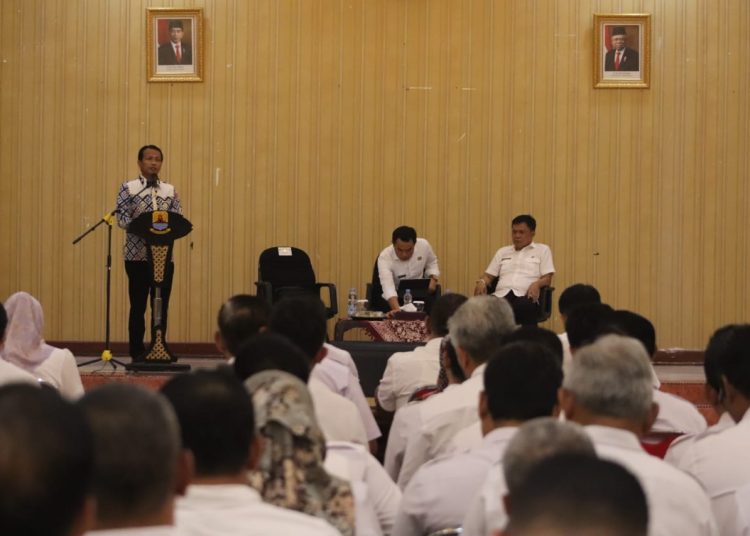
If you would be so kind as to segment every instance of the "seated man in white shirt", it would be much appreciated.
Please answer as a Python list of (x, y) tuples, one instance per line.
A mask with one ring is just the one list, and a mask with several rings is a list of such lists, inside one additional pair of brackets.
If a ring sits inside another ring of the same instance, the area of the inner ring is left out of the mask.
[[(252, 337), (267, 330), (271, 312), (271, 308), (267, 301), (256, 296), (238, 294), (230, 298), (221, 306), (217, 318), (217, 330), (215, 334), (215, 344), (232, 365), (240, 347)], [(354, 363), (349, 353), (326, 343), (326, 356), (313, 368), (313, 376), (335, 393), (339, 394), (352, 401), (360, 414), (366, 431), (366, 435), (372, 446), (376, 445), (376, 440), (381, 434), (362, 390)]]
[(94, 474), (92, 490), (96, 503), (95, 530), (89, 534), (100, 536), (155, 535), (165, 536), (177, 534), (174, 525), (174, 506), (176, 497), (185, 493), (192, 469), (192, 461), (189, 454), (181, 449), (179, 424), (172, 408), (163, 396), (133, 384), (112, 383), (101, 386), (83, 396), (79, 402), (91, 427), (94, 443)]
[[(591, 303), (601, 304), (601, 297), (599, 291), (592, 285), (577, 283), (566, 288), (560, 295), (558, 301), (558, 308), (563, 325), (565, 325), (567, 318), (572, 310), (578, 306)], [(563, 371), (568, 372), (572, 360), (572, 356), (570, 344), (567, 332), (564, 332), (558, 335), (563, 346)]]
[(377, 270), (382, 291), (382, 296), (372, 296), (371, 310), (399, 311), (400, 307), (397, 289), (400, 280), (408, 279), (430, 278), (429, 287), (429, 292), (434, 293), (438, 284), (440, 273), (437, 258), (428, 241), (422, 238), (418, 238), (415, 228), (402, 226), (395, 229), (392, 234), (392, 244), (383, 249), (377, 258)]
[(718, 421), (701, 433), (695, 434), (685, 434), (675, 439), (669, 446), (664, 459), (673, 465), (678, 466), (682, 457), (694, 442), (710, 435), (714, 435), (736, 424), (725, 406), (725, 398), (722, 380), (722, 374), (719, 363), (719, 357), (724, 350), (725, 342), (734, 329), (734, 325), (727, 325), (717, 330), (711, 337), (705, 350), (703, 364), (705, 380), (705, 395), (707, 400), (716, 413), (720, 416)]
[(399, 476), (398, 485), (403, 489), (419, 467), (424, 463), (449, 450), (454, 433), (479, 420), (477, 408), (486, 362), (501, 344), (503, 337), (516, 328), (513, 317), (513, 312), (507, 301), (485, 296), (474, 296), (461, 305), (448, 322), (450, 336), (457, 353), (459, 363), (468, 379), (456, 387), (433, 396), (418, 405), (419, 411), (415, 419), (414, 427), (407, 440), (403, 463)]
[[(703, 416), (692, 403), (680, 397), (659, 390), (660, 383), (656, 377), (653, 396), (654, 402), (659, 406), (659, 411), (651, 431), (663, 433), (687, 433), (692, 434), (704, 432), (707, 427), (707, 422)], [(652, 323), (643, 316), (633, 312), (624, 310), (618, 310), (613, 313), (614, 326), (620, 330), (623, 334), (634, 338), (643, 344), (649, 356), (652, 361), (657, 351), (655, 329)]]
[(82, 412), (51, 389), (40, 389), (36, 386), (18, 384), (0, 386), (0, 535), (79, 536), (89, 529), (93, 521), (94, 504), (90, 496), (94, 452), (90, 431)]
[[(269, 331), (285, 336), (302, 350), (308, 358), (312, 372), (308, 384), (315, 408), (316, 415), (327, 440), (350, 441), (366, 445), (370, 439), (366, 431), (364, 419), (374, 419), (369, 407), (364, 415), (353, 402), (335, 392), (316, 376), (314, 369), (326, 356), (328, 350), (324, 344), (326, 333), (326, 318), (323, 304), (318, 297), (304, 296), (296, 296), (282, 299), (274, 306), (269, 323)], [(381, 435), (378, 429), (377, 436)]]
[(581, 348), (576, 352), (570, 374), (565, 376), (559, 398), (561, 407), (567, 419), (585, 426), (595, 445), (600, 457), (622, 464), (638, 478), (647, 496), (651, 516), (649, 536), (668, 535), (694, 536), (719, 534), (707, 495), (694, 479), (663, 461), (646, 453), (640, 445), (639, 439), (650, 430), (659, 408), (653, 401), (652, 370), (648, 356), (642, 344), (634, 339), (617, 335), (605, 335), (592, 344)]
[(340, 533), (324, 520), (263, 502), (258, 492), (247, 484), (247, 471), (256, 468), (262, 446), (256, 434), (252, 399), (238, 379), (225, 371), (212, 371), (200, 370), (190, 374), (178, 375), (162, 387), (161, 392), (173, 406), (179, 421), (183, 447), (192, 453), (195, 464), (195, 471), (185, 496), (178, 499), (175, 516), (177, 528), (190, 535), (272, 535), (303, 534), (335, 536)]
[(533, 467), (521, 483), (514, 488), (508, 498), (511, 512), (510, 523), (502, 534), (506, 536), (555, 536), (582, 535), (613, 536), (640, 536), (646, 534), (649, 521), (649, 511), (643, 488), (633, 474), (619, 464), (580, 454), (564, 454), (545, 459)]
[(542, 287), (550, 286), (555, 270), (550, 249), (547, 245), (533, 242), (536, 228), (536, 220), (530, 215), (519, 215), (512, 219), (512, 245), (503, 247), (498, 250), (485, 271), (477, 281), (474, 295), (487, 294), (487, 288), (495, 277), (499, 277), (494, 295), (498, 297), (504, 297), (512, 305), (517, 323), (522, 325), (535, 324), (540, 313), (539, 298)]
[(750, 484), (750, 402), (750, 324), (728, 326), (717, 331), (709, 342), (709, 348), (715, 353), (721, 375), (722, 387), (719, 396), (721, 402), (736, 424), (717, 433), (707, 434), (687, 447), (676, 465), (701, 483), (711, 499), (712, 506), (721, 534), (745, 535), (750, 534), (750, 503), (746, 494), (747, 488)]
[(464, 296), (459, 294), (451, 293), (440, 297), (434, 303), (426, 322), (429, 339), (425, 346), (418, 347), (409, 352), (396, 352), (388, 359), (384, 373), (377, 389), (377, 398), (380, 405), (385, 411), (395, 411), (406, 404), (413, 393), (417, 388), (436, 383), (440, 367), (440, 360), (439, 351), (444, 336), (448, 334), (448, 320), (458, 308), (468, 299)]
[(545, 459), (563, 454), (573, 454), (595, 458), (596, 454), (593, 444), (582, 427), (574, 423), (559, 420), (553, 417), (540, 417), (526, 422), (521, 425), (508, 444), (500, 461), (490, 467), (478, 494), (476, 494), (469, 507), (463, 523), (463, 534), (467, 536), (486, 536), (494, 530), (501, 530), (506, 526), (508, 518), (506, 508), (508, 491), (517, 489), (534, 467)]
[(460, 526), (472, 500), (478, 491), (492, 465), (500, 461), (507, 445), (522, 422), (544, 416), (551, 416), (556, 405), (557, 392), (562, 382), (562, 372), (560, 360), (552, 351), (537, 343), (527, 342), (516, 342), (501, 347), (488, 361), (483, 378), (484, 391), (479, 394), (478, 412), (483, 440), (480, 446), (463, 453), (441, 457), (428, 462), (421, 466), (406, 486), (394, 529), (393, 536), (409, 536), (413, 534), (425, 534), (446, 528)]

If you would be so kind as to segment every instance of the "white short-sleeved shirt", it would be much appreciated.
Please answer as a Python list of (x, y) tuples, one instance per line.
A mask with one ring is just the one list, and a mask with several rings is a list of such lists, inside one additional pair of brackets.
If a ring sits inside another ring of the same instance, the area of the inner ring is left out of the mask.
[(203, 485), (192, 484), (188, 488), (185, 496), (178, 498), (175, 511), (175, 522), (180, 534), (192, 536), (236, 535), (249, 536), (284, 536), (294, 534), (300, 534), (320, 536), (340, 536), (340, 532), (322, 519), (291, 510), (282, 508), (263, 502), (258, 492), (249, 486), (237, 484)]
[(444, 528), (460, 526), (474, 497), (479, 492), (489, 469), (501, 459), (509, 442), (517, 431), (516, 427), (496, 428), (484, 437), (480, 446), (467, 452), (443, 456), (424, 464), (415, 474), (406, 487), (392, 536), (409, 536), (417, 534), (427, 534)]
[(316, 378), (311, 376), (308, 382), (308, 387), (313, 403), (317, 420), (326, 440), (332, 440), (347, 441), (367, 445), (368, 441), (363, 423), (357, 408), (351, 401), (332, 391), (324, 384)]
[(325, 385), (333, 392), (345, 397), (353, 403), (359, 412), (368, 440), (378, 439), (382, 434), (376, 422), (371, 409), (363, 392), (354, 362), (349, 352), (332, 345), (325, 343), (324, 345), (327, 350), (327, 354), (325, 358), (314, 366), (311, 375)]
[(401, 491), (374, 456), (364, 447), (349, 442), (329, 441), (326, 445), (326, 456), (324, 466), (328, 472), (350, 483), (355, 501), (356, 536), (377, 536), (391, 533), (402, 495)]
[(520, 250), (516, 250), (512, 245), (500, 248), (496, 253), (485, 272), (494, 277), (500, 277), (494, 295), (502, 297), (512, 291), (517, 296), (524, 296), (528, 290), (529, 286), (543, 276), (555, 272), (550, 248), (544, 244), (533, 242)]
[(740, 422), (717, 433), (707, 435), (689, 445), (677, 463), (677, 467), (691, 475), (701, 483), (710, 497), (713, 510), (721, 534), (740, 535), (750, 533), (750, 526), (741, 526), (744, 522), (737, 504), (737, 491), (750, 484), (750, 411), (748, 411)]
[(418, 405), (419, 409), (414, 428), (409, 432), (398, 482), (399, 488), (404, 489), (419, 467), (426, 462), (452, 450), (452, 439), (460, 430), (479, 420), (478, 405), (479, 394), (483, 388), (483, 375), (487, 364), (482, 364), (475, 369), (467, 380), (452, 389), (429, 398)]
[[(620, 464), (633, 473), (642, 485), (647, 498), (649, 510), (649, 536), (701, 536), (725, 534), (734, 534), (730, 532), (718, 531), (709, 499), (699, 483), (688, 475), (660, 459), (645, 452), (635, 434), (625, 430), (605, 426), (589, 425), (584, 428), (591, 438), (600, 457)], [(743, 463), (750, 469), (750, 463), (737, 461), (737, 465)]]
[(381, 407), (387, 411), (394, 411), (406, 405), (411, 395), (417, 388), (429, 385), (436, 384), (440, 368), (440, 358), (439, 354), (442, 337), (429, 340), (425, 346), (420, 346), (409, 352), (396, 352), (388, 360), (384, 373), (377, 390), (377, 397)]
[(675, 395), (657, 390), (654, 390), (654, 401), (659, 407), (657, 419), (651, 429), (656, 432), (673, 432), (693, 434), (700, 433), (707, 429), (707, 422), (703, 416), (693, 404)]
[(388, 246), (379, 253), (377, 263), (380, 281), (383, 291), (382, 296), (386, 301), (390, 298), (397, 296), (397, 286), (399, 281), (403, 279), (413, 279), (440, 275), (438, 260), (428, 241), (422, 238), (417, 238), (412, 257), (406, 261), (398, 259), (393, 245)]

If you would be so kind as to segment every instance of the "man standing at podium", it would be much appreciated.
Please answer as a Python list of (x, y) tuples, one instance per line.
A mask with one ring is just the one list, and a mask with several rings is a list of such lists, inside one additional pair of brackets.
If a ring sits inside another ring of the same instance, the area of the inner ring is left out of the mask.
[[(160, 210), (181, 213), (180, 201), (175, 188), (159, 179), (158, 174), (163, 164), (163, 154), (160, 148), (154, 145), (146, 145), (138, 151), (139, 178), (121, 184), (116, 203), (118, 225), (127, 231), (128, 227), (132, 221), (145, 212)], [(125, 268), (129, 281), (128, 287), (130, 304), (129, 323), (129, 352), (134, 361), (141, 361), (146, 351), (144, 343), (146, 302), (150, 293), (153, 323), (154, 292), (151, 269), (148, 262), (147, 247), (144, 239), (128, 232), (126, 236), (124, 247)], [(162, 317), (163, 333), (167, 328), (167, 313), (174, 269), (173, 263), (169, 262), (166, 268), (162, 290)]]

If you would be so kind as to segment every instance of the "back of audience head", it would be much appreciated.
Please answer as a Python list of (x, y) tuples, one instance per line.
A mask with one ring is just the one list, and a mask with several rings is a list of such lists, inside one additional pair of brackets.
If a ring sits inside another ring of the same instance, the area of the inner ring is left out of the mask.
[(217, 322), (218, 330), (215, 336), (216, 344), (223, 353), (235, 356), (244, 341), (261, 331), (267, 325), (271, 310), (270, 306), (266, 300), (259, 297), (243, 294), (233, 296), (223, 303), (217, 315)]
[(634, 338), (642, 343), (650, 358), (653, 358), (657, 350), (656, 343), (656, 334), (654, 326), (647, 318), (637, 313), (625, 310), (615, 310), (612, 316), (612, 322), (616, 329), (620, 330), (625, 335)]
[(525, 479), (510, 496), (510, 520), (504, 534), (508, 536), (566, 536), (574, 534), (578, 536), (644, 536), (648, 533), (649, 513), (645, 493), (635, 476), (620, 465), (588, 455), (564, 454), (545, 459), (533, 468)]
[(269, 329), (273, 332), (285, 336), (301, 349), (311, 362), (311, 366), (325, 357), (325, 351), (323, 347), (326, 337), (326, 317), (324, 305), (320, 299), (314, 296), (300, 295), (282, 299), (274, 305), (269, 322)]
[(200, 370), (192, 373), (177, 375), (162, 387), (161, 391), (173, 407), (179, 421), (183, 446), (192, 452), (195, 463), (195, 475), (197, 479), (208, 477), (232, 477), (245, 480), (245, 470), (251, 469), (260, 451), (255, 436), (252, 400), (241, 382), (229, 372), (218, 370)]
[(181, 454), (180, 431), (174, 411), (164, 397), (139, 386), (113, 383), (102, 386), (86, 394), (79, 403), (87, 417), (94, 439), (94, 469), (93, 492), (97, 502), (97, 529), (125, 527), (130, 526), (172, 524), (175, 493), (184, 493), (189, 475), (186, 458)]
[(235, 374), (240, 380), (244, 380), (259, 372), (266, 370), (282, 370), (297, 377), (306, 384), (311, 372), (309, 359), (298, 346), (294, 344), (286, 337), (277, 333), (265, 332), (252, 337), (243, 344), (236, 355), (233, 366)]
[(62, 399), (55, 391), (17, 384), (0, 387), (0, 491), (0, 534), (37, 536), (78, 535), (87, 531), (93, 521), (93, 503), (88, 496), (94, 467), (93, 460), (94, 452), (90, 430), (81, 409)]
[(619, 335), (605, 335), (592, 344), (583, 347), (577, 352), (569, 374), (565, 376), (560, 396), (561, 406), (568, 418), (583, 424), (593, 424), (588, 420), (606, 418), (619, 423), (636, 433), (642, 434), (649, 430), (657, 412), (657, 407), (653, 402), (652, 370), (649, 359), (642, 344), (637, 340)]
[(480, 393), (479, 411), (482, 418), (483, 430), (486, 434), (491, 429), (488, 425), (490, 420), (496, 424), (503, 421), (521, 422), (540, 417), (552, 415), (556, 407), (557, 395), (563, 376), (559, 359), (546, 347), (534, 342), (524, 341), (503, 345), (490, 359), (484, 372), (484, 391)]
[(565, 318), (569, 315), (573, 308), (586, 304), (595, 303), (601, 303), (601, 297), (599, 291), (591, 285), (579, 283), (567, 287), (561, 294), (558, 301), (558, 308), (562, 317)]
[(710, 402), (715, 406), (720, 406), (724, 401), (725, 393), (722, 381), (722, 373), (719, 362), (719, 358), (726, 350), (728, 342), (732, 333), (738, 325), (731, 324), (722, 327), (716, 330), (710, 338), (704, 353), (704, 374), (706, 379), (707, 393)]
[(459, 363), (457, 354), (449, 335), (446, 335), (441, 342), (440, 351), (440, 371), (438, 377), (438, 388), (442, 391), (449, 385), (462, 383), (467, 378)]
[(598, 303), (588, 303), (576, 307), (572, 309), (566, 319), (565, 324), (566, 331), (572, 352), (590, 343), (591, 343), (604, 334), (620, 332), (614, 326), (612, 322), (614, 311), (610, 305)]
[(540, 344), (550, 350), (557, 359), (559, 364), (562, 366), (563, 356), (563, 348), (562, 343), (557, 334), (547, 329), (532, 325), (523, 325), (506, 335), (503, 339), (503, 345), (515, 342), (528, 341)]
[(723, 404), (736, 422), (741, 420), (750, 407), (750, 324), (730, 326), (726, 332), (722, 332), (723, 343), (718, 345), (716, 353), (718, 364), (721, 374)]
[(475, 367), (485, 362), (500, 344), (503, 336), (516, 328), (513, 311), (507, 300), (498, 299), (493, 296), (475, 296), (470, 298), (458, 308), (448, 322), (451, 340), (456, 350), (463, 369), (467, 373), (467, 361), (471, 361)]
[(580, 425), (567, 421), (561, 421), (552, 417), (546, 416), (530, 420), (522, 424), (509, 443), (504, 454), (502, 466), (504, 475), (509, 492), (512, 495), (524, 481), (533, 467), (545, 459), (559, 454), (576, 454), (596, 457), (595, 448), (589, 436)]
[(448, 333), (448, 321), (460, 306), (467, 301), (467, 297), (457, 293), (448, 293), (437, 298), (433, 304), (427, 321), (430, 332), (434, 337), (445, 337)]

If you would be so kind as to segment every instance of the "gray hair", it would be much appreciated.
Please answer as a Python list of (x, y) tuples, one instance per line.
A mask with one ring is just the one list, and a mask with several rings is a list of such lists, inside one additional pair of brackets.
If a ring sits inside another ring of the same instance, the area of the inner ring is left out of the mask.
[(460, 347), (467, 352), (475, 363), (482, 363), (488, 360), (494, 351), (500, 347), (502, 337), (516, 328), (513, 311), (507, 300), (491, 296), (476, 296), (468, 299), (463, 305), (462, 304), (448, 321), (449, 334), (455, 346)]
[(641, 421), (648, 416), (653, 402), (652, 370), (649, 358), (643, 345), (636, 339), (618, 335), (607, 335), (600, 338), (594, 343), (583, 347), (577, 351), (569, 374), (564, 377), (563, 388), (571, 392), (578, 403), (597, 415)]
[(547, 458), (560, 454), (581, 454), (596, 457), (596, 452), (591, 440), (582, 427), (576, 423), (561, 421), (551, 417), (543, 417), (528, 421), (522, 425), (509, 443), (503, 458), (503, 470), (509, 493), (513, 494), (524, 481), (530, 470), (538, 463)]
[(173, 496), (177, 475), (178, 458), (181, 447), (180, 429), (174, 410), (163, 396), (134, 384), (107, 384), (86, 394), (79, 402), (89, 422), (94, 440), (94, 479), (93, 492), (97, 502), (97, 518), (99, 523), (117, 526), (158, 512)]

